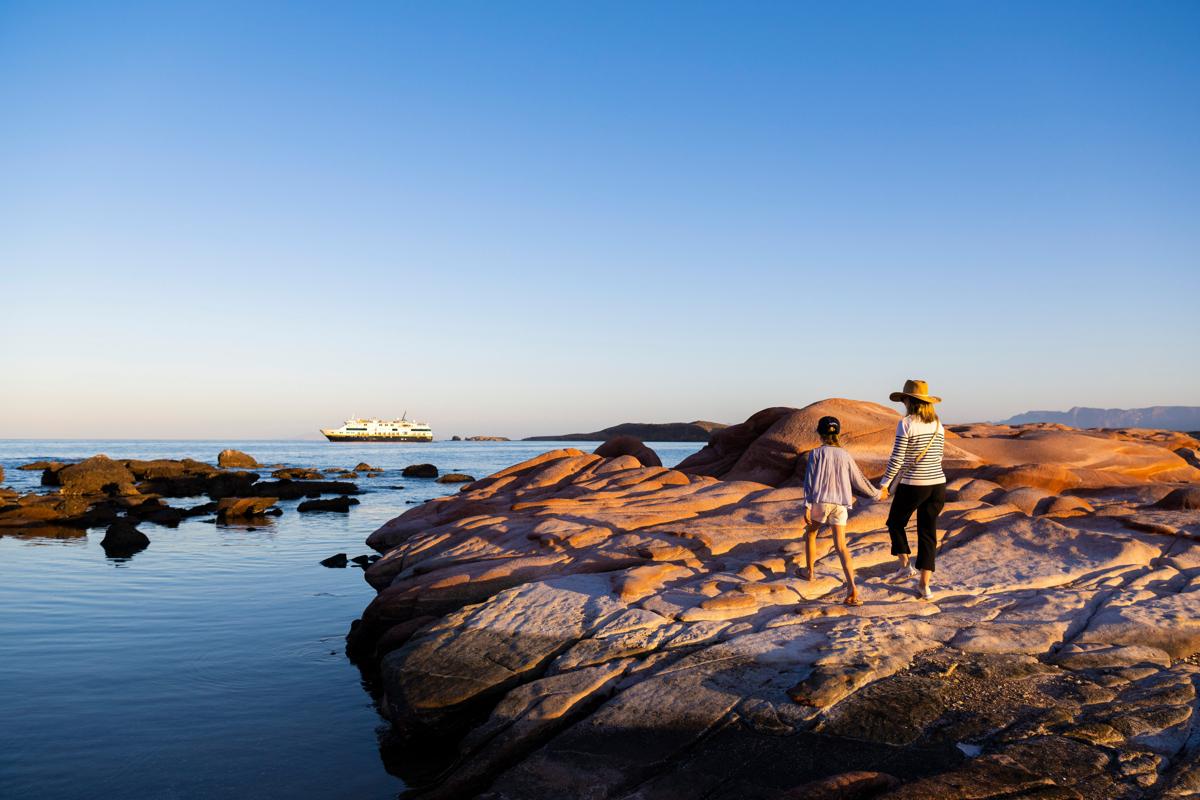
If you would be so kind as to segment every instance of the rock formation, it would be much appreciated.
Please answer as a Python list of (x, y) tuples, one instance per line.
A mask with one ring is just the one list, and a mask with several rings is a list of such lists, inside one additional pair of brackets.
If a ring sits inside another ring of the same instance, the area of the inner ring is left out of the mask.
[(802, 409), (770, 408), (715, 435), (709, 446), (676, 469), (645, 466), (628, 454), (610, 458), (569, 449), (546, 453), (407, 511), (372, 534), (367, 542), (383, 556), (364, 570), (378, 594), (348, 635), (348, 649), (378, 682), (405, 778), (420, 796), (534, 800), (574, 796), (594, 798), (1076, 798), (1195, 797), (1200, 790), (1200, 613), (1200, 513), (1189, 506), (1200, 472), (1152, 437), (1107, 435), (1045, 427), (967, 426), (948, 445), (949, 500), (940, 522), (940, 549), (933, 602), (919, 601), (912, 585), (895, 581), (884, 521), (888, 504), (865, 502), (848, 523), (864, 606), (841, 606), (841, 571), (823, 536), (815, 581), (796, 577), (802, 553), (802, 464), (817, 417), (832, 411), (843, 419), (847, 448), (874, 471), (881, 469), (897, 417), (882, 406), (835, 399)]
[(592, 452), (606, 458), (612, 458), (624, 455), (632, 456), (644, 467), (661, 467), (662, 463), (656, 452), (635, 436), (615, 436), (606, 441)]

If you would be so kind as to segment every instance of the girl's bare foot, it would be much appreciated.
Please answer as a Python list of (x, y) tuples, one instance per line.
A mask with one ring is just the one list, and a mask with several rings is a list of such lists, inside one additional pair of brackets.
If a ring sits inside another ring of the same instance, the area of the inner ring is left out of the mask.
[(850, 593), (843, 602), (848, 606), (861, 606), (862, 602), (856, 591)]

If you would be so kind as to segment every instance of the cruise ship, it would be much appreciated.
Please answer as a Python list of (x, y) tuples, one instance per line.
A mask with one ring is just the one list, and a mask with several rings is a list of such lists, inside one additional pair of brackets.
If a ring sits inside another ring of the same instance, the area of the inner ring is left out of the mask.
[(346, 420), (342, 427), (335, 429), (321, 429), (321, 433), (330, 441), (335, 442), (367, 441), (428, 442), (433, 440), (433, 431), (427, 424), (408, 420), (406, 414), (400, 418), (391, 420), (354, 418)]

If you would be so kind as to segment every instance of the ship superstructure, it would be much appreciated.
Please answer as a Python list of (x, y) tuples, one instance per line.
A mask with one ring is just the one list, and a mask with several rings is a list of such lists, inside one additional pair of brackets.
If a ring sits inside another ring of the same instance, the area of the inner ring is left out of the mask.
[(321, 433), (330, 441), (337, 442), (355, 441), (359, 442), (366, 441), (428, 442), (433, 440), (433, 430), (425, 423), (408, 420), (406, 411), (401, 418), (393, 420), (353, 418), (348, 420), (338, 429), (321, 429)]

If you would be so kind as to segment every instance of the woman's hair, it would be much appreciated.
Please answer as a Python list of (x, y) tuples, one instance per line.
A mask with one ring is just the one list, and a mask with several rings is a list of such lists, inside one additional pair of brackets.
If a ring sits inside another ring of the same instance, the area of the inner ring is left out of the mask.
[(832, 433), (820, 434), (821, 441), (826, 445), (840, 447), (839, 435), (835, 432)]
[(914, 416), (924, 422), (934, 422), (938, 420), (937, 414), (933, 404), (928, 402), (922, 401), (909, 397), (904, 397), (904, 403), (910, 415)]

